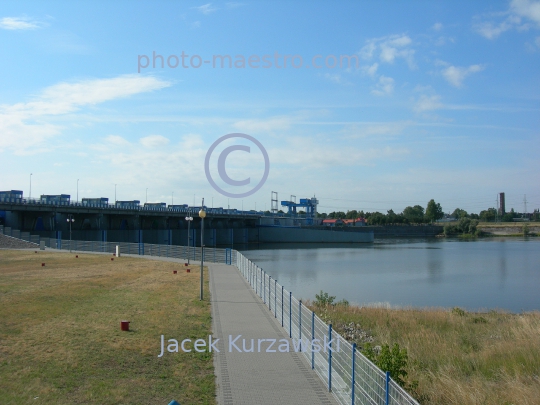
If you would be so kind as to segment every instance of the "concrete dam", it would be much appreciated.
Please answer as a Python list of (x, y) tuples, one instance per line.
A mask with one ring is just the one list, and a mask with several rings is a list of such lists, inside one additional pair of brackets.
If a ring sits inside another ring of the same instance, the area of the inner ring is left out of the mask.
[[(0, 220), (4, 226), (42, 237), (68, 239), (78, 240), (183, 245), (200, 246), (201, 220), (198, 216), (198, 207), (177, 206), (161, 207), (139, 207), (91, 206), (78, 203), (56, 204), (31, 203), (16, 201), (0, 201)], [(369, 243), (374, 241), (374, 233), (372, 229), (357, 229), (353, 232), (346, 232), (337, 228), (313, 227), (307, 225), (307, 219), (282, 216), (265, 216), (255, 212), (207, 208), (207, 216), (204, 221), (204, 242), (205, 246), (230, 247), (241, 245), (272, 243)], [(191, 217), (193, 221), (187, 221), (185, 217)]]

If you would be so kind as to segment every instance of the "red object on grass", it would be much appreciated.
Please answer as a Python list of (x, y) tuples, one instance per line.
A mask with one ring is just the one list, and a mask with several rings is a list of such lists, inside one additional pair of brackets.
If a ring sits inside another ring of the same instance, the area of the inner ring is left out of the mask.
[(74, 256), (77, 258), (78, 258), (78, 255)]
[(185, 272), (190, 273), (190, 269), (189, 268), (185, 270), (187, 271)]
[(41, 266), (44, 267), (45, 265), (45, 263), (41, 263)]
[(126, 321), (125, 320), (121, 321), (121, 330), (124, 331), (129, 331), (129, 327), (130, 321)]
[(173, 270), (173, 274), (177, 274), (177, 270)]
[(111, 258), (111, 261), (115, 260), (113, 259), (115, 258)]

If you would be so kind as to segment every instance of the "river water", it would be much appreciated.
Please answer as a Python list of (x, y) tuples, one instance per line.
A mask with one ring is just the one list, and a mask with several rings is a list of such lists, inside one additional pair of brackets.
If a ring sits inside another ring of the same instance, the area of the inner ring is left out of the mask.
[(425, 307), (460, 307), (470, 310), (504, 309), (513, 312), (540, 310), (540, 238), (494, 238), (469, 241), (441, 239), (417, 240), (381, 240), (371, 244), (359, 244), (336, 247), (305, 245), (293, 246), (289, 245), (268, 247), (262, 246), (255, 250), (241, 250), (244, 255), (254, 261), (281, 284), (291, 291), (296, 298), (313, 299), (320, 290), (355, 304)]

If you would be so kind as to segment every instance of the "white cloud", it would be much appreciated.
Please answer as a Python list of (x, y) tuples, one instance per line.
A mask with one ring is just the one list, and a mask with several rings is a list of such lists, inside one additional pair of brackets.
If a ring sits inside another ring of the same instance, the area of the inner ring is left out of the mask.
[(392, 35), (385, 37), (368, 40), (365, 46), (360, 50), (359, 54), (363, 59), (368, 60), (372, 59), (375, 53), (378, 53), (381, 62), (392, 64), (396, 58), (403, 58), (408, 64), (411, 69), (414, 69), (416, 66), (413, 59), (415, 51), (409, 47), (413, 43), (409, 36), (405, 35)]
[(24, 17), (5, 17), (0, 20), (0, 28), (8, 30), (31, 30), (41, 28), (46, 24)]
[(376, 74), (378, 69), (379, 64), (377, 63), (373, 63), (372, 65), (364, 66), (362, 69), (365, 73), (371, 77), (375, 77)]
[(344, 138), (347, 139), (369, 138), (374, 139), (393, 137), (401, 135), (408, 126), (413, 125), (413, 123), (409, 121), (405, 121), (401, 122), (370, 123), (368, 123), (361, 125), (356, 124), (348, 126), (344, 130)]
[(105, 138), (106, 142), (116, 146), (124, 146), (131, 145), (131, 143), (124, 138), (120, 136), (116, 135), (110, 135)]
[(11, 105), (0, 105), (0, 143), (2, 148), (14, 149), (16, 153), (23, 154), (35, 149), (49, 139), (60, 134), (63, 128), (47, 121), (51, 117), (75, 112), (84, 107), (159, 89), (170, 86), (171, 83), (149, 76), (128, 75), (107, 79), (91, 79), (74, 82), (65, 82), (48, 87), (32, 100)]
[(443, 77), (452, 85), (456, 87), (461, 87), (465, 78), (471, 74), (481, 71), (485, 68), (480, 65), (472, 65), (467, 68), (462, 67), (450, 66), (442, 71)]
[(234, 123), (233, 126), (239, 130), (248, 133), (256, 133), (265, 132), (280, 131), (284, 130), (289, 129), (294, 119), (288, 116), (278, 117), (274, 117), (266, 119), (259, 119), (241, 120)]
[[(321, 168), (351, 166), (369, 166), (374, 164), (378, 160), (401, 157), (410, 153), (408, 149), (404, 147), (377, 146), (360, 148), (352, 146), (345, 149), (341, 145), (330, 142), (314, 143), (312, 137), (290, 136), (286, 138), (286, 145), (279, 147), (269, 148), (268, 152), (271, 158), (272, 164), (279, 165), (294, 165), (304, 170)], [(310, 144), (310, 148), (305, 148), (305, 144)], [(298, 153), (297, 150), (302, 150), (302, 153)]]
[(440, 31), (443, 27), (443, 24), (439, 22), (438, 22), (434, 24), (431, 28), (436, 31)]
[(218, 10), (217, 8), (212, 6), (212, 3), (208, 3), (206, 4), (201, 6), (195, 7), (191, 7), (194, 9), (206, 15), (210, 14)]
[(344, 80), (340, 74), (333, 74), (327, 73), (323, 76), (327, 79), (337, 84), (349, 84), (351, 83), (345, 80)]
[(502, 33), (511, 29), (514, 27), (514, 24), (510, 18), (498, 24), (494, 24), (491, 22), (484, 22), (476, 25), (475, 27), (477, 32), (481, 35), (490, 40), (495, 39)]
[(538, 26), (536, 27), (540, 27), (540, 1), (522, 0), (512, 0), (508, 10), (502, 13), (496, 13), (497, 16), (506, 15), (505, 19), (499, 22), (485, 21), (475, 24), (474, 28), (478, 33), (486, 38), (491, 40), (495, 39), (503, 33), (510, 30), (515, 29), (519, 31), (526, 31), (531, 27), (531, 23), (523, 23), (522, 19), (530, 20)]
[(388, 95), (392, 93), (394, 88), (394, 80), (395, 79), (381, 75), (379, 79), (379, 81), (375, 89), (370, 92), (375, 95), (380, 96)]
[(227, 8), (235, 8), (246, 5), (245, 3), (235, 2), (227, 2), (225, 4)]
[(149, 135), (151, 136), (144, 137), (140, 139), (140, 143), (147, 148), (153, 148), (163, 146), (167, 146), (165, 145), (169, 144), (169, 139), (163, 136), (159, 135)]
[(536, 23), (540, 27), (540, 1), (522, 0), (512, 0), (510, 7), (511, 11), (518, 15), (529, 19)]
[(426, 95), (421, 95), (419, 99), (416, 102), (413, 108), (415, 112), (421, 112), (435, 110), (443, 107), (442, 103), (440, 101), (441, 97), (438, 95), (432, 95), (430, 96)]

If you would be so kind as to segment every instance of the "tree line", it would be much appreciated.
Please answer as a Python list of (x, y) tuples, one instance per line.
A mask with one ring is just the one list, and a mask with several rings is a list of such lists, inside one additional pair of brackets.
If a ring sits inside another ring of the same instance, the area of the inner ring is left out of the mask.
[(406, 207), (401, 213), (395, 213), (392, 209), (388, 210), (386, 214), (379, 212), (368, 212), (351, 210), (346, 213), (342, 211), (332, 212), (328, 214), (324, 213), (318, 214), (318, 217), (326, 219), (346, 219), (365, 218), (369, 225), (375, 225), (410, 224), (418, 224), (431, 223), (444, 217), (444, 213), (440, 204), (431, 199), (427, 204), (426, 209), (419, 205), (411, 206)]

